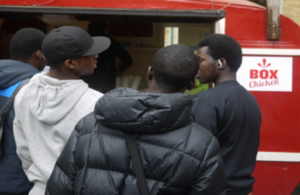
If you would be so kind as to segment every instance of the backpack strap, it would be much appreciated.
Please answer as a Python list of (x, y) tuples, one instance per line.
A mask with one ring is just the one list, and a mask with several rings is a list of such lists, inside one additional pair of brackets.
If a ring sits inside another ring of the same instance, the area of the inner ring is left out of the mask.
[(2, 137), (4, 129), (5, 121), (9, 113), (12, 108), (14, 103), (14, 99), (17, 94), (22, 87), (30, 81), (30, 78), (23, 80), (18, 86), (13, 93), (4, 106), (0, 112), (0, 156), (2, 153)]
[(146, 181), (146, 180), (143, 169), (140, 156), (136, 145), (135, 139), (133, 134), (125, 134), (125, 136), (128, 146), (130, 154), (132, 159), (133, 167), (136, 173), (137, 181), (140, 193), (143, 195), (150, 195)]

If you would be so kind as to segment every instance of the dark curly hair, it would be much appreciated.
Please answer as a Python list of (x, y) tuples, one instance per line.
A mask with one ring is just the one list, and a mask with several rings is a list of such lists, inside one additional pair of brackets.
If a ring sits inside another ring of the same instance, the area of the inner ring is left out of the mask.
[(228, 65), (232, 71), (237, 72), (242, 62), (242, 52), (240, 44), (230, 36), (221, 34), (213, 34), (201, 40), (198, 45), (200, 47), (208, 46), (208, 54), (212, 56), (215, 60), (222, 58), (226, 59)]
[(175, 45), (171, 45), (161, 49), (156, 53), (153, 59), (152, 65), (153, 71), (154, 76), (158, 85), (163, 88), (168, 89), (176, 90), (180, 90), (191, 82), (195, 77), (198, 72), (199, 67), (199, 63), (197, 58), (193, 51), (187, 46), (180, 44)]
[(43, 41), (46, 35), (45, 33), (40, 30), (33, 28), (23, 28), (15, 33), (10, 43), (10, 51), (11, 59), (15, 60), (19, 60), (26, 61), (31, 57), (33, 53), (39, 50), (41, 50), (42, 41)]

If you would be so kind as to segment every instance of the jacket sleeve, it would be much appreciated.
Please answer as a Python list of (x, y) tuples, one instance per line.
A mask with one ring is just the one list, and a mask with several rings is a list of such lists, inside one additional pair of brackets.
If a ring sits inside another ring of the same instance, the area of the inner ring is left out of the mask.
[(56, 164), (48, 181), (46, 191), (46, 195), (73, 195), (74, 193), (74, 180), (77, 174), (77, 170), (78, 170), (75, 164), (74, 157), (75, 150), (78, 140), (79, 136), (79, 132), (76, 130), (74, 130), (71, 135), (65, 147), (57, 161)]
[(215, 108), (210, 104), (204, 100), (203, 100), (199, 98), (195, 98), (193, 101), (193, 108), (192, 113), (195, 119), (195, 122), (208, 130), (214, 135), (218, 134), (217, 133), (217, 112)]
[(188, 195), (226, 195), (226, 178), (225, 171), (222, 159), (220, 154), (219, 153), (220, 147), (219, 149), (219, 144), (216, 138), (214, 137), (213, 136), (207, 148), (205, 155), (205, 157), (197, 171), (194, 182), (193, 183), (192, 188), (189, 190)]

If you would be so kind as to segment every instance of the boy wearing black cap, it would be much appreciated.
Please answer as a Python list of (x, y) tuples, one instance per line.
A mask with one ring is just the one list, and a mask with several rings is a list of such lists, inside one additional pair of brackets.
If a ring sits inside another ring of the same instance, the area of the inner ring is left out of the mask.
[(106, 50), (110, 44), (110, 40), (105, 37), (92, 37), (83, 30), (77, 27), (67, 26), (53, 30), (47, 35), (42, 44), (42, 49), (44, 56), (50, 63), (50, 71), (46, 73), (37, 74), (30, 80), (29, 84), (23, 87), (16, 97), (14, 107), (15, 105), (14, 135), (16, 140), (17, 152), (22, 162), (23, 168), (29, 180), (35, 184), (29, 195), (40, 195), (45, 193), (45, 186), (57, 159), (60, 154), (77, 122), (84, 116), (93, 111), (96, 102), (103, 94), (88, 88), (88, 85), (78, 78), (81, 76), (92, 74), (97, 62), (98, 54)]

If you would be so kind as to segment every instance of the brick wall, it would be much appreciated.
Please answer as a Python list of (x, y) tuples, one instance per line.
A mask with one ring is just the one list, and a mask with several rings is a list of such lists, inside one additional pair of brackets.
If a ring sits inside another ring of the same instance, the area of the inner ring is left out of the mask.
[(299, 25), (300, 25), (300, 0), (282, 0), (282, 9), (283, 15), (287, 16), (292, 19)]

